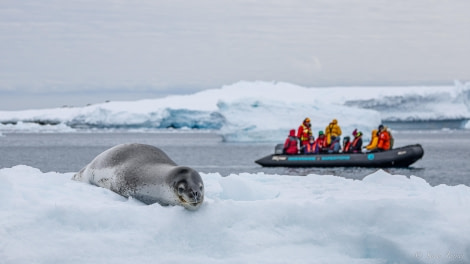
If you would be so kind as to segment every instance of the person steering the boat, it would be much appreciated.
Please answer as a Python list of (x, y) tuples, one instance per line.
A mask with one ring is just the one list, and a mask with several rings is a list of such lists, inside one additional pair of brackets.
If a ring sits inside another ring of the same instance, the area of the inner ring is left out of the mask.
[(333, 119), (330, 123), (325, 129), (326, 139), (327, 137), (327, 143), (329, 147), (330, 143), (331, 145), (332, 139), (334, 136), (336, 138), (341, 136), (342, 132), (337, 120), (338, 119)]

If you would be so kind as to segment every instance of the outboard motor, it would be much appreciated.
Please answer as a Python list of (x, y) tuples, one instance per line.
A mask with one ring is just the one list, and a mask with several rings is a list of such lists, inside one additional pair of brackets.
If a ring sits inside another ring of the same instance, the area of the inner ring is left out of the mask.
[(275, 147), (274, 153), (277, 154), (284, 154), (284, 145), (282, 144), (277, 144)]

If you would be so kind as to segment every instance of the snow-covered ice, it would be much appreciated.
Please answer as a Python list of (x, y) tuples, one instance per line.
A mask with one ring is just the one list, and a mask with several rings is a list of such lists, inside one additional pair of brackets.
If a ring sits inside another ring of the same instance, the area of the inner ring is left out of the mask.
[(198, 211), (192, 212), (180, 207), (163, 207), (157, 204), (147, 206), (134, 199), (127, 199), (105, 189), (70, 180), (73, 173), (42, 172), (34, 168), (22, 165), (11, 168), (0, 169), (0, 258), (4, 264), (21, 263), (246, 263), (470, 263), (470, 188), (464, 185), (452, 186), (441, 185), (433, 187), (420, 178), (392, 175), (380, 170), (360, 181), (331, 176), (310, 175), (306, 177), (242, 173), (222, 178), (219, 173), (201, 174), (205, 184), (206, 200)]

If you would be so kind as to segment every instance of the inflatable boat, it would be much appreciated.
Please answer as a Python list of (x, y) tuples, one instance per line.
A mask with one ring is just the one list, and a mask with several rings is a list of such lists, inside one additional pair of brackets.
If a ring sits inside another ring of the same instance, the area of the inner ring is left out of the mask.
[(393, 149), (386, 151), (377, 152), (357, 153), (317, 154), (306, 155), (308, 154), (290, 155), (282, 154), (282, 144), (276, 146), (275, 153), (254, 161), (262, 166), (269, 167), (376, 167), (380, 168), (393, 167), (407, 167), (422, 158), (424, 154), (424, 151), (420, 144), (406, 146)]

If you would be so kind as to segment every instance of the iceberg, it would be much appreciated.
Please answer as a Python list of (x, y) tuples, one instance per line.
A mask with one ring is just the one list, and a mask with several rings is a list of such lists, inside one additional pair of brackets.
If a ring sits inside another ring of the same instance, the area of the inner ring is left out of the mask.
[[(69, 107), (49, 109), (14, 111), (0, 111), (0, 131), (10, 131), (35, 132), (55, 130), (65, 132), (92, 129), (138, 129), (143, 130), (166, 129), (192, 129), (217, 131), (228, 141), (278, 141), (285, 138), (289, 129), (297, 128), (305, 117), (311, 117), (313, 131), (323, 130), (333, 118), (337, 118), (345, 134), (356, 129), (370, 131), (382, 122), (412, 121), (419, 122), (458, 120), (462, 122), (461, 128), (468, 128), (470, 116), (470, 83), (455, 82), (454, 86), (388, 87), (336, 87), (310, 88), (282, 82), (251, 82), (241, 81), (234, 84), (186, 95), (174, 95), (163, 98), (128, 101), (110, 102), (80, 107)], [(57, 126), (54, 130), (50, 126)]]
[(21, 263), (153, 263), (156, 259), (161, 263), (349, 263), (469, 263), (470, 225), (470, 187), (462, 185), (454, 186), (440, 185), (432, 187), (424, 179), (390, 174), (381, 170), (367, 176), (361, 181), (326, 175), (290, 176), (243, 173), (223, 177), (218, 173), (201, 173), (205, 186), (205, 202), (198, 211), (192, 212), (178, 206), (164, 207), (157, 204), (146, 205), (132, 198), (127, 199), (109, 190), (70, 180), (73, 173), (42, 172), (36, 168), (21, 165), (0, 170), (0, 255), (4, 264)]

